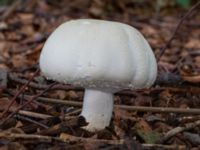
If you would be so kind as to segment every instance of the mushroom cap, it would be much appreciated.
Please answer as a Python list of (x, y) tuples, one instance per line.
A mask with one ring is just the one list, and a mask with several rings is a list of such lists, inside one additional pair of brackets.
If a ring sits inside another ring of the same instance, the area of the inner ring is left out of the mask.
[(151, 86), (155, 81), (157, 74), (157, 66), (154, 54), (148, 43), (143, 36), (137, 29), (125, 24), (116, 22), (99, 20), (89, 19), (80, 19), (69, 21), (60, 25), (50, 36), (47, 40), (42, 50), (39, 62), (40, 64), (41, 72), (48, 78), (63, 83), (78, 85), (87, 88), (92, 88), (104, 90), (116, 91), (129, 88), (143, 88)]

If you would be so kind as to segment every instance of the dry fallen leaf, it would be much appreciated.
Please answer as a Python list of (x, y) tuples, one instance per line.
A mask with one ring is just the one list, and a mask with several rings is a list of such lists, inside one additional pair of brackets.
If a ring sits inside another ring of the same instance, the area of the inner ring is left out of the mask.
[(188, 42), (184, 44), (186, 45), (183, 47), (190, 49), (188, 48), (193, 48), (198, 49), (196, 48), (200, 49), (200, 43), (199, 39), (194, 38), (190, 38)]
[(139, 137), (143, 139), (145, 142), (146, 143), (154, 143), (160, 139), (161, 135), (159, 132), (155, 131), (152, 130), (150, 126), (144, 119), (140, 119), (135, 125), (133, 128), (137, 133)]
[(11, 60), (14, 68), (19, 68), (25, 66), (29, 63), (29, 60), (25, 59), (27, 58), (20, 54), (18, 55), (14, 55), (12, 59)]
[[(9, 74), (12, 70), (16, 71), (17, 79), (28, 80), (33, 74), (37, 65), (40, 52), (47, 38), (54, 30), (58, 26), (62, 23), (71, 19), (88, 18), (94, 18), (124, 22), (135, 27), (141, 31), (150, 44), (157, 57), (160, 53), (160, 49), (165, 45), (172, 35), (181, 16), (185, 14), (187, 10), (181, 10), (178, 5), (161, 5), (159, 12), (155, 10), (156, 3), (150, 1), (126, 0), (122, 1), (106, 0), (72, 0), (63, 0), (55, 1), (47, 0), (39, 1), (35, 0), (31, 1), (26, 1), (16, 0), (21, 3), (13, 9), (12, 2), (5, 6), (0, 6), (0, 15), (10, 14), (5, 19), (0, 21), (0, 68), (6, 68)], [(110, 131), (108, 139), (117, 140), (121, 139), (125, 141), (125, 148), (117, 145), (99, 144), (92, 142), (83, 142), (77, 141), (82, 137), (88, 137), (93, 140), (97, 140), (97, 134), (89, 134), (85, 131), (81, 130), (80, 125), (76, 120), (67, 120), (70, 118), (74, 118), (77, 113), (69, 115), (62, 122), (66, 125), (68, 130), (56, 132), (52, 132), (51, 128), (55, 130), (57, 124), (62, 130), (67, 128), (59, 122), (55, 122), (54, 117), (49, 120), (43, 119), (29, 118), (43, 124), (49, 126), (48, 132), (42, 128), (38, 128), (38, 125), (21, 119), (20, 122), (14, 117), (10, 118), (1, 129), (1, 133), (7, 130), (10, 132), (17, 132), (12, 129), (22, 125), (23, 132), (41, 134), (46, 132), (48, 136), (59, 137), (60, 133), (66, 132), (60, 135), (67, 143), (51, 141), (50, 143), (34, 140), (17, 140), (14, 142), (11, 140), (0, 139), (0, 149), (38, 149), (47, 149), (51, 150), (60, 149), (97, 149), (101, 147), (103, 149), (133, 149), (137, 142), (140, 146), (143, 143), (153, 143), (163, 134), (177, 126), (197, 120), (199, 116), (191, 116), (197, 118), (192, 120), (190, 119), (184, 122), (178, 121), (181, 117), (187, 117), (184, 115), (168, 114), (128, 111), (115, 108), (113, 120), (110, 127), (105, 130)], [(148, 105), (165, 107), (167, 106), (181, 108), (186, 108), (199, 107), (199, 98), (200, 46), (199, 38), (200, 32), (199, 23), (200, 14), (196, 13), (194, 15), (190, 15), (190, 19), (183, 21), (171, 44), (166, 50), (158, 64), (158, 73), (170, 73), (181, 78), (185, 81), (180, 83), (176, 81), (169, 85), (164, 84), (158, 85), (157, 84), (146, 92), (141, 89), (138, 96), (135, 91), (129, 95), (121, 94), (120, 92), (115, 94), (115, 104), (132, 105)], [(33, 102), (31, 106), (24, 108), (38, 113), (42, 113), (54, 116), (65, 116), (61, 112), (61, 104), (55, 104), (40, 102)], [(8, 91), (17, 91), (22, 84), (16, 81), (14, 82), (8, 77), (7, 82), (3, 75), (1, 83), (7, 89), (0, 91), (0, 108), (1, 112), (9, 105), (10, 101), (7, 97), (11, 98)], [(75, 89), (72, 91), (58, 91), (52, 90), (42, 95), (48, 98), (55, 98), (70, 100), (82, 101), (84, 92)], [(199, 146), (192, 141), (195, 137), (199, 138), (196, 133), (199, 133), (199, 128), (194, 128), (188, 132), (190, 137), (181, 134), (172, 138), (168, 142), (169, 146), (177, 144), (187, 145), (194, 150)], [(26, 88), (25, 93), (34, 96), (43, 90), (34, 88), (30, 86)], [(73, 106), (63, 106), (63, 112), (75, 112), (81, 108), (77, 109)], [(50, 84), (52, 81), (34, 80), (37, 85)], [(11, 108), (11, 110), (15, 110), (20, 102), (17, 100)], [(106, 140), (106, 133), (102, 132), (101, 138)], [(157, 14), (159, 18), (152, 18)], [(166, 80), (169, 84), (169, 80)]]

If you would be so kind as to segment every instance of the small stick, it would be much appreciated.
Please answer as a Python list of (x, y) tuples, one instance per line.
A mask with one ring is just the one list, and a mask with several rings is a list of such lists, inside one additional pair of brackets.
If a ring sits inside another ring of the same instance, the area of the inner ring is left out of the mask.
[(186, 21), (186, 17), (187, 19), (188, 17), (195, 9), (199, 7), (200, 3), (200, 1), (198, 2), (192, 7), (191, 6), (191, 10), (190, 8), (189, 11), (181, 18), (174, 31), (171, 37), (162, 49), (161, 48), (160, 54), (157, 59), (157, 62), (159, 62), (161, 57), (162, 57), (165, 51), (170, 45), (174, 38), (178, 30), (182, 24), (185, 19)]
[[(198, 87), (184, 87), (182, 86), (181, 88), (175, 87), (177, 88), (167, 86), (165, 87), (154, 88), (146, 89), (142, 89), (136, 90), (138, 89), (132, 90), (124, 90), (115, 94), (120, 95), (135, 95), (135, 92), (146, 91), (146, 90), (151, 91), (158, 91), (167, 89), (168, 90), (178, 92), (189, 92), (195, 94), (199, 94), (200, 92), (200, 88)], [(179, 76), (173, 75), (174, 74), (170, 74), (164, 75), (162, 74), (157, 77), (156, 85), (157, 84), (172, 85), (176, 85), (181, 83), (182, 81)], [(51, 90), (63, 90), (67, 91), (72, 90), (79, 91), (83, 91), (85, 90), (81, 87), (77, 87), (69, 85), (59, 84), (58, 84), (51, 88)], [(9, 80), (16, 82), (20, 84), (26, 84), (28, 81), (29, 80), (18, 78), (17, 75), (13, 74), (14, 73), (9, 73), (8, 76)], [(49, 85), (40, 84), (32, 82), (31, 81), (29, 85), (28, 83), (28, 86), (33, 88), (42, 90), (47, 88), (48, 86)]]
[(34, 96), (31, 97), (29, 101), (24, 104), (20, 106), (5, 119), (1, 121), (3, 122), (1, 122), (0, 125), (2, 124), (9, 119), (21, 109), (29, 104), (34, 100), (45, 93), (46, 92), (50, 89), (52, 88), (50, 87), (52, 87), (57, 83), (54, 83), (50, 85), (49, 84), (48, 88), (47, 88), (43, 91), (42, 91)]
[[(71, 135), (63, 133), (59, 136), (61, 137), (56, 137), (40, 135), (32, 134), (25, 134), (11, 133), (1, 132), (0, 134), (0, 138), (2, 138), (12, 140), (21, 140), (19, 139), (28, 140), (34, 140), (43, 141), (51, 143), (54, 141), (69, 143), (72, 142), (82, 142), (99, 143), (103, 143), (113, 145), (120, 145), (127, 144), (124, 142), (126, 141), (122, 139), (120, 140), (112, 140), (98, 139), (88, 138), (78, 137)], [(168, 149), (185, 150), (186, 148), (186, 146), (182, 145), (171, 145), (153, 144), (140, 144), (144, 147), (149, 148), (164, 148)]]
[[(171, 73), (160, 73), (162, 74), (158, 74), (155, 84), (162, 85), (168, 85), (166, 86), (173, 85), (179, 85), (183, 84), (184, 80), (182, 80), (181, 76)], [(50, 90), (71, 90), (82, 91), (85, 89), (79, 86), (76, 86), (64, 84), (57, 84)], [(25, 84), (29, 81), (28, 80), (20, 78), (16, 73), (8, 73), (8, 79), (19, 84)], [(47, 88), (48, 86), (47, 84), (43, 84), (32, 82), (30, 82), (28, 86), (32, 88), (38, 89), (42, 90)], [(117, 94), (125, 93), (123, 92), (127, 90), (123, 90), (122, 92), (118, 92)], [(130, 90), (133, 91), (141, 91), (136, 89), (134, 90)], [(156, 88), (152, 88), (149, 90), (153, 90)], [(144, 90), (148, 90), (146, 89), (141, 89)]]
[(168, 140), (172, 137), (179, 133), (183, 132), (183, 131), (192, 129), (198, 126), (200, 126), (200, 120), (199, 120), (197, 121), (196, 121), (192, 123), (188, 123), (186, 124), (182, 127), (178, 127), (174, 128), (166, 133), (163, 138), (162, 137), (159, 141), (159, 143), (163, 143)]
[(39, 69), (37, 69), (34, 73), (32, 77), (29, 79), (27, 83), (23, 85), (20, 89), (14, 96), (11, 100), (10, 104), (8, 105), (7, 110), (6, 108), (2, 114), (1, 118), (8, 112), (11, 106), (12, 106), (16, 99), (25, 89), (34, 78), (35, 77), (38, 75), (39, 71)]
[(165, 107), (153, 107), (137, 106), (133, 106), (119, 105), (115, 105), (116, 108), (118, 108), (131, 111), (149, 112), (158, 113), (174, 113), (189, 114), (200, 114), (200, 109), (191, 108), (185, 109), (186, 108), (181, 108)]
[(77, 109), (73, 111), (66, 114), (65, 113), (65, 117), (77, 114), (81, 114), (79, 113), (83, 110), (81, 109)]
[(59, 139), (55, 137), (45, 136), (33, 134), (25, 134), (13, 133), (5, 132), (1, 132), (0, 134), (0, 138), (2, 138), (12, 140), (16, 140), (20, 139), (27, 140), (31, 140), (35, 139), (36, 140), (40, 140), (48, 142), (52, 142), (53, 140), (57, 140)]
[[(170, 73), (160, 74), (157, 76), (156, 83), (154, 84), (170, 85), (174, 85), (179, 84), (183, 82), (180, 76)], [(59, 84), (55, 86), (51, 89), (54, 90), (71, 90), (82, 91), (85, 89), (80, 87), (67, 85), (61, 84)], [(19, 84), (25, 84), (29, 81), (28, 80), (24, 79), (18, 77), (16, 73), (9, 73), (8, 75), (8, 79)], [(29, 87), (42, 90), (43, 89), (47, 88), (48, 85), (44, 84), (34, 83), (36, 82), (30, 82), (29, 85)]]
[(22, 115), (35, 118), (42, 119), (47, 119), (53, 117), (53, 116), (45, 114), (44, 114), (33, 112), (23, 110), (19, 110), (17, 113), (21, 115)]
[(63, 133), (61, 133), (59, 138), (60, 138), (61, 141), (66, 142), (70, 142), (68, 141), (75, 142), (89, 142), (98, 143), (102, 143), (116, 145), (120, 145), (125, 144), (125, 140), (121, 139), (122, 140), (113, 140), (99, 139), (89, 138), (77, 137), (69, 134)]
[(170, 150), (168, 149), (173, 150), (186, 150), (186, 146), (184, 145), (169, 145), (155, 144), (142, 144), (143, 147), (150, 148), (154, 148), (155, 149), (156, 148), (167, 149)]
[[(115, 108), (117, 108), (132, 111), (148, 112), (161, 113), (174, 113), (191, 114), (200, 114), (200, 109), (190, 108), (186, 109), (180, 108), (164, 107), (152, 107), (138, 106), (134, 106), (118, 105), (114, 105)], [(55, 103), (60, 104), (68, 105), (69, 106), (82, 107), (82, 102), (72, 101), (66, 100), (54, 99), (52, 98), (38, 97), (37, 100), (43, 102)], [(28, 95), (24, 95), (25, 97), (29, 97)]]
[(24, 120), (37, 125), (46, 129), (50, 128), (44, 124), (41, 123), (32, 119), (19, 115), (16, 115), (16, 118), (22, 120)]
[[(42, 119), (46, 119), (54, 116), (39, 113), (28, 111), (23, 110), (19, 110), (17, 113), (21, 115), (22, 115), (35, 118)], [(9, 112), (14, 112), (14, 110), (10, 109)], [(2, 107), (1, 109), (0, 107), (0, 111), (3, 111)]]

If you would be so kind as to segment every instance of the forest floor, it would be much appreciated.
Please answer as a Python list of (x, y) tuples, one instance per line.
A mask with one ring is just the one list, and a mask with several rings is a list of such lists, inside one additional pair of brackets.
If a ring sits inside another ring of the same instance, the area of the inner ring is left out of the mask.
[[(151, 1), (139, 2), (134, 2), (129, 0), (121, 1), (103, 0), (105, 1), (95, 0), (61, 0), (57, 1), (45, 0), (40, 0), (24, 1), (16, 0), (12, 4), (5, 6), (0, 6), (0, 118), (0, 150), (24, 150), (28, 149), (39, 150), (46, 149), (50, 150), (65, 149), (99, 149), (103, 150), (122, 149), (130, 149), (137, 150), (144, 149), (155, 150), (159, 149), (182, 150), (187, 149), (198, 150), (200, 143), (200, 17), (199, 8), (192, 11), (176, 30), (177, 25), (182, 17), (187, 13), (189, 9), (184, 9), (174, 5), (159, 6)], [(84, 118), (78, 116), (81, 111), (84, 89), (81, 87), (77, 87), (70, 85), (63, 85), (52, 81), (48, 81), (42, 76), (38, 70), (38, 59), (44, 43), (48, 37), (57, 26), (66, 21), (80, 18), (91, 18), (117, 21), (129, 24), (141, 31), (150, 44), (157, 58), (159, 58), (158, 65), (158, 76), (155, 85), (149, 89), (131, 90), (127, 90), (121, 91), (115, 94), (114, 109), (111, 125), (104, 130), (95, 133), (91, 133), (81, 128), (86, 125)], [(168, 42), (169, 44), (160, 58), (160, 51)], [(170, 44), (169, 41), (175, 31), (176, 31)]]

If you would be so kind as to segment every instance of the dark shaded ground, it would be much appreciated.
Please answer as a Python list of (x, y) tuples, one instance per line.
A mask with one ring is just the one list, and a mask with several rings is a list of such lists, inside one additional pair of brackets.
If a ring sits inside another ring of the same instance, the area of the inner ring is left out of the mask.
[[(80, 111), (83, 94), (83, 89), (79, 87), (65, 86), (60, 84), (53, 87), (51, 91), (44, 93), (43, 92), (52, 82), (45, 80), (42, 76), (36, 75), (35, 79), (29, 85), (25, 87), (25, 92), (17, 97), (15, 102), (11, 107), (9, 112), (5, 112), (13, 97), (20, 87), (28, 81), (38, 67), (37, 63), (41, 49), (48, 35), (61, 23), (72, 19), (83, 18), (92, 18), (118, 21), (130, 24), (142, 32), (149, 42), (158, 57), (160, 50), (165, 45), (170, 38), (179, 20), (187, 11), (174, 4), (168, 4), (161, 6), (152, 1), (138, 2), (133, 2), (129, 0), (121, 1), (103, 0), (73, 0), (75, 1), (63, 0), (54, 1), (48, 0), (36, 0), (28, 1), (16, 1), (10, 5), (0, 7), (0, 69), (0, 81), (1, 85), (0, 98), (0, 108), (1, 114), (0, 131), (0, 149), (47, 149), (51, 150), (58, 149), (137, 149), (185, 149), (187, 148), (195, 150), (199, 148), (200, 142), (200, 132), (199, 128), (200, 122), (200, 79), (200, 14), (197, 12), (199, 8), (192, 12), (189, 18), (184, 21), (177, 33), (169, 48), (166, 49), (165, 53), (158, 63), (159, 69), (159, 75), (156, 83), (151, 89), (147, 89), (136, 91), (124, 91), (120, 92), (115, 95), (115, 104), (119, 106), (115, 108), (112, 122), (110, 126), (106, 129), (97, 133), (90, 133), (80, 128), (85, 125), (84, 118), (78, 117)], [(162, 113), (163, 108), (166, 108), (166, 113)], [(160, 110), (154, 110), (155, 106)], [(140, 106), (149, 106), (144, 108)]]

